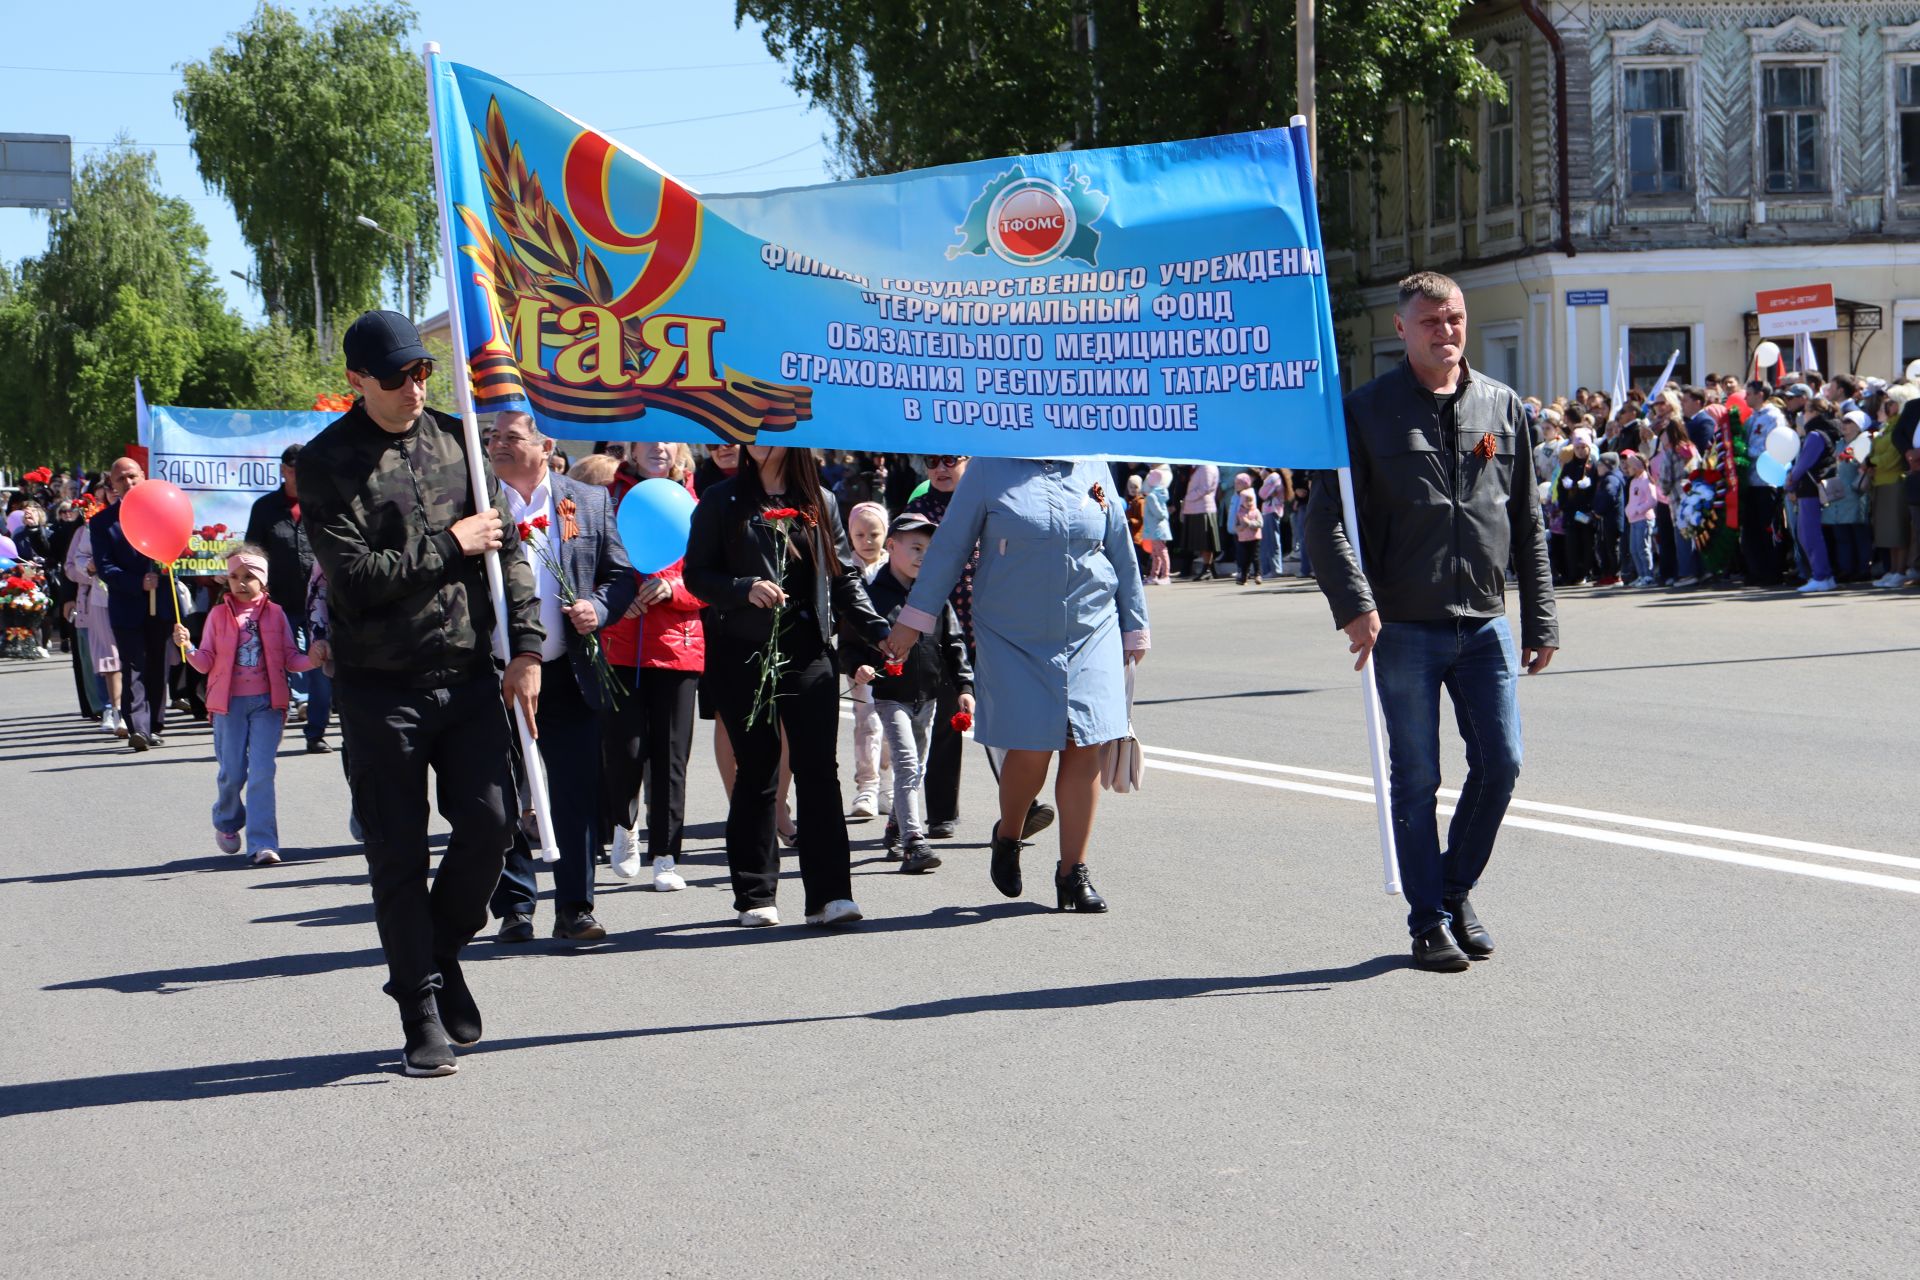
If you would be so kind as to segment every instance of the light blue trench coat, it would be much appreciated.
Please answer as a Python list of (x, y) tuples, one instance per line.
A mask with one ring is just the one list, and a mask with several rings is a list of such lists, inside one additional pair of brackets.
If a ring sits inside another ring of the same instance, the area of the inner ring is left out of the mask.
[[(981, 556), (974, 575), (972, 617), (976, 652), (977, 740), (1004, 749), (1057, 750), (1068, 744), (1093, 745), (1125, 736), (1128, 726), (1122, 650), (1149, 646), (1145, 596), (1125, 515), (1125, 494), (1115, 493), (1112, 473), (1104, 463), (974, 457), (957, 487), (900, 620), (925, 631), (947, 599), (978, 543)], [(1096, 483), (1105, 491), (1105, 511), (1091, 495)]]

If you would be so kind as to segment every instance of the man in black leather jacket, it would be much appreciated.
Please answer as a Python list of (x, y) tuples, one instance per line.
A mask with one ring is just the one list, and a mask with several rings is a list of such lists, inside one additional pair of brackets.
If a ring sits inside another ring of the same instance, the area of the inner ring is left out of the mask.
[[(1511, 389), (1471, 371), (1464, 360), (1467, 319), (1461, 290), (1446, 276), (1424, 271), (1402, 281), (1395, 329), (1406, 343), (1406, 362), (1348, 395), (1345, 410), (1364, 573), (1344, 521), (1336, 477), (1315, 485), (1304, 532), (1319, 582), (1361, 668), (1373, 656), (1389, 743), (1393, 826), (1416, 966), (1458, 972), (1494, 950), (1467, 897), (1486, 865), (1518, 775), (1523, 751), (1515, 685), (1522, 664), (1505, 615), (1506, 568), (1511, 561), (1518, 581), (1525, 670), (1532, 675), (1545, 668), (1559, 644), (1554, 597), (1521, 400)], [(1435, 798), (1439, 785), (1439, 692), (1444, 686), (1453, 701), (1470, 766), (1443, 853), (1439, 844)]]

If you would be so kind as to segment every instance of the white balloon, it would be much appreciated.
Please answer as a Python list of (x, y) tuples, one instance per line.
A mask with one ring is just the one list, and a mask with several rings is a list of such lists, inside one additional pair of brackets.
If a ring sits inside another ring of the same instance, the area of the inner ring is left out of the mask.
[(1868, 461), (1873, 443), (1872, 437), (1866, 433), (1861, 433), (1851, 442), (1850, 449), (1851, 455), (1856, 462), (1864, 463)]
[(1770, 341), (1763, 341), (1755, 348), (1755, 362), (1764, 369), (1772, 367), (1778, 363), (1781, 353), (1778, 345)]
[(1791, 465), (1798, 453), (1800, 444), (1798, 434), (1790, 427), (1783, 425), (1772, 428), (1765, 442), (1765, 452), (1783, 463)]

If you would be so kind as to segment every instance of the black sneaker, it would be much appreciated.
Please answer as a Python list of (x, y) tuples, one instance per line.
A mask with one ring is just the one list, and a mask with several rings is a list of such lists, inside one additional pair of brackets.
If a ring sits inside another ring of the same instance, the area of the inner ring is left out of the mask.
[(403, 1053), (403, 1073), (411, 1077), (437, 1077), (457, 1073), (458, 1066), (446, 1032), (436, 1016), (426, 1016), (403, 1019), (405, 1042)]
[(1460, 972), (1470, 968), (1470, 962), (1465, 952), (1456, 946), (1445, 925), (1436, 925), (1412, 939), (1412, 960), (1415, 967), (1434, 972)]
[(924, 839), (916, 839), (909, 842), (906, 847), (904, 860), (900, 869), (904, 874), (924, 874), (942, 865), (942, 859)]
[(1443, 900), (1443, 906), (1451, 916), (1450, 933), (1461, 950), (1471, 958), (1483, 958), (1491, 955), (1495, 948), (1489, 932), (1480, 921), (1467, 896), (1457, 899)]
[(535, 936), (531, 914), (516, 912), (510, 912), (502, 918), (499, 930), (496, 935), (496, 942), (514, 944), (531, 942)]
[(592, 915), (590, 911), (563, 911), (558, 913), (553, 931), (553, 937), (573, 941), (597, 941), (607, 937), (607, 931)]
[(897, 825), (890, 817), (883, 838), (883, 846), (885, 853), (885, 861), (897, 861), (901, 859), (900, 842), (900, 833)]
[(927, 839), (951, 839), (955, 833), (956, 827), (956, 821), (941, 821), (930, 823), (927, 832)]
[(482, 1018), (456, 959), (443, 959), (438, 962), (443, 987), (435, 994), (439, 1019), (449, 1041), (457, 1047), (468, 1047), (479, 1042), (482, 1037)]

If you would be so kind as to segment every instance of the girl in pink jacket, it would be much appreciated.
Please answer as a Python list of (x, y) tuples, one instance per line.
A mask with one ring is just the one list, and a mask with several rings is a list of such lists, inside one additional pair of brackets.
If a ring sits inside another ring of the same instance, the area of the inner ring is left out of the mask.
[(1653, 561), (1654, 513), (1659, 501), (1645, 458), (1628, 449), (1622, 453), (1623, 470), (1629, 481), (1628, 494), (1625, 509), (1627, 520), (1627, 542), (1634, 571), (1633, 579), (1624, 583), (1625, 587), (1651, 587), (1659, 585)]
[[(245, 543), (228, 555), (227, 594), (207, 615), (201, 646), (186, 654), (188, 663), (208, 677), (207, 703), (211, 716), (218, 771), (216, 800), (212, 812), (216, 842), (222, 853), (240, 852), (242, 827), (253, 865), (279, 863), (274, 785), (277, 753), (289, 700), (288, 672), (311, 670), (314, 661), (298, 649), (285, 613), (267, 597), (268, 562), (264, 549)], [(172, 639), (184, 650), (191, 640), (187, 628), (176, 624)]]

